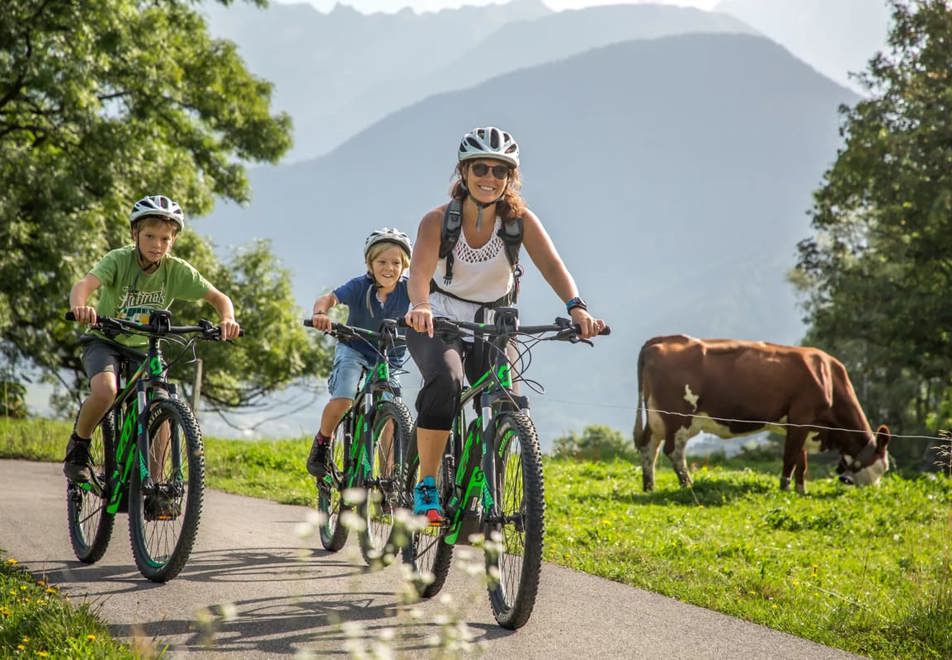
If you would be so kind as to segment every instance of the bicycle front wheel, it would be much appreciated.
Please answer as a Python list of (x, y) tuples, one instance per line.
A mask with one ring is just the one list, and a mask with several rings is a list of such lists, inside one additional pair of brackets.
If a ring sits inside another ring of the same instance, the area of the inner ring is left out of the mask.
[[(453, 546), (444, 541), (446, 526), (429, 526), (413, 530), (403, 548), (403, 561), (411, 568), (411, 583), (420, 598), (430, 598), (438, 593), (446, 581), (453, 555)], [(419, 456), (416, 444), (415, 428), (409, 446), (406, 463), (406, 481), (404, 493), (404, 500), (408, 509), (412, 509), (414, 489), (419, 479)], [(441, 502), (445, 505), (453, 488), (445, 457), (436, 476), (437, 488)], [(447, 443), (454, 442), (451, 435)]]
[[(188, 406), (178, 399), (159, 399), (149, 403), (148, 425), (149, 455), (133, 466), (129, 498), (130, 533), (132, 549), (137, 567), (146, 578), (154, 582), (165, 582), (177, 576), (186, 563), (196, 538), (203, 505), (204, 475), (204, 453), (200, 429)], [(147, 466), (155, 487), (150, 493), (143, 492), (142, 465)]]
[(95, 483), (69, 483), (67, 487), (67, 512), (69, 537), (75, 556), (84, 563), (91, 564), (101, 559), (110, 541), (115, 519), (114, 515), (107, 512), (106, 508), (109, 498), (109, 484), (115, 470), (115, 424), (111, 410), (96, 428), (91, 438), (90, 451)]
[(371, 429), (373, 453), (370, 463), (371, 474), (366, 483), (367, 488), (366, 497), (360, 507), (359, 512), (364, 521), (359, 536), (362, 555), (369, 566), (390, 565), (403, 544), (398, 542), (399, 531), (395, 532), (395, 513), (402, 504), (405, 479), (405, 454), (412, 427), (411, 416), (406, 406), (401, 401), (383, 401), (377, 404)]
[(498, 623), (505, 628), (516, 629), (527, 623), (534, 606), (540, 577), (544, 537), (544, 491), (540, 449), (537, 433), (531, 419), (523, 413), (504, 412), (497, 417), (495, 428), (496, 485), (495, 490), (500, 520), (487, 525), (486, 561), (489, 596), (493, 613)]
[(345, 525), (341, 524), (340, 515), (346, 508), (343, 498), (344, 483), (346, 467), (346, 460), (350, 447), (349, 431), (352, 421), (352, 412), (348, 412), (338, 425), (331, 439), (329, 450), (328, 472), (317, 481), (318, 494), (317, 499), (318, 509), (321, 514), (319, 533), (322, 546), (328, 551), (335, 552), (343, 547), (347, 539), (349, 531)]

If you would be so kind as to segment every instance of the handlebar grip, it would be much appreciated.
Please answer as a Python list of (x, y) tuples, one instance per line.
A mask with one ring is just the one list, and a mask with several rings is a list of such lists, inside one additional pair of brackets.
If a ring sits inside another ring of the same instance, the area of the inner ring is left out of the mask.
[(610, 335), (611, 333), (611, 327), (607, 325), (599, 332), (599, 335), (605, 336), (606, 335)]
[(311, 318), (307, 318), (303, 320), (303, 326), (306, 327), (313, 327), (313, 322)]
[(67, 311), (65, 314), (65, 320), (70, 321), (74, 321), (76, 320), (75, 316), (72, 311)]

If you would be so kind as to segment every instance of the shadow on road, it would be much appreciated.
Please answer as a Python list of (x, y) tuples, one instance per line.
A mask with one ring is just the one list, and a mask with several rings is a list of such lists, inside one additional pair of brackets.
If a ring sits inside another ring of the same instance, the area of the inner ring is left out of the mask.
[[(207, 603), (202, 609), (183, 608), (182, 617), (143, 618), (135, 624), (110, 624), (110, 631), (119, 638), (149, 640), (159, 649), (167, 643), (176, 651), (196, 652), (213, 649), (217, 652), (281, 655), (308, 649), (324, 654), (348, 654), (344, 644), (356, 637), (370, 642), (393, 630), (393, 639), (387, 643), (398, 652), (426, 651), (455, 621), (438, 602), (427, 603), (425, 617), (413, 618), (409, 606), (401, 605), (397, 591), (399, 579), (380, 579), (358, 563), (321, 551), (297, 548), (256, 548), (231, 551), (194, 551), (184, 571), (168, 585), (154, 584), (144, 579), (133, 566), (86, 565), (79, 562), (35, 566), (35, 572), (45, 574), (51, 582), (76, 585), (94, 610), (106, 600), (122, 592), (137, 592), (152, 599), (177, 598), (175, 586), (182, 583), (232, 583), (251, 586), (241, 593), (254, 593), (256, 583), (287, 583), (289, 595), (241, 598), (228, 602)], [(467, 623), (473, 642), (496, 639), (513, 633), (497, 626)], [(321, 591), (321, 581), (336, 581), (330, 591)], [(458, 601), (475, 594), (452, 594)], [(340, 579), (346, 580), (348, 591), (340, 591)], [(390, 591), (379, 587), (393, 585)], [(346, 630), (339, 624), (348, 622)]]

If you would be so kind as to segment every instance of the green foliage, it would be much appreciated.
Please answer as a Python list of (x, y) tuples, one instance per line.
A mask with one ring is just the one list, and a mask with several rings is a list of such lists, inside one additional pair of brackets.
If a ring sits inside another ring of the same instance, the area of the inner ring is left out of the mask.
[(42, 580), (37, 580), (17, 565), (16, 559), (4, 558), (0, 549), (0, 656), (7, 657), (22, 656), (26, 657), (89, 658), (130, 658), (156, 656), (156, 652), (147, 653), (144, 644), (136, 654), (130, 648), (115, 641), (104, 624), (95, 617), (88, 602), (73, 608), (57, 588)]
[[(7, 0), (0, 23), (0, 231), (0, 348), (10, 361), (26, 359), (51, 373), (63, 367), (81, 375), (75, 328), (62, 320), (70, 287), (107, 251), (129, 241), (128, 209), (143, 194), (162, 192), (181, 202), (189, 217), (209, 212), (215, 196), (246, 202), (249, 195), (244, 163), (276, 160), (290, 147), (290, 118), (269, 113), (271, 84), (249, 74), (231, 42), (211, 39), (194, 2), (183, 0), (104, 0), (100, 2)], [(206, 389), (210, 400), (219, 405), (241, 405), (324, 363), (323, 352), (300, 331), (285, 329), (295, 314), (287, 278), (264, 245), (253, 246), (225, 267), (200, 237), (188, 229), (176, 245), (176, 253), (190, 260), (220, 289), (234, 298), (238, 317), (255, 335), (231, 352), (213, 351), (207, 372), (216, 374)], [(251, 347), (260, 340), (269, 344), (267, 350)]]
[(25, 403), (26, 389), (21, 383), (15, 381), (4, 379), (0, 379), (0, 417), (25, 418), (27, 412)]
[[(916, 433), (949, 425), (949, 415), (935, 415), (949, 395), (952, 364), (952, 165), (952, 11), (947, 0), (891, 1), (893, 18), (888, 51), (875, 56), (861, 77), (870, 95), (852, 108), (842, 107), (844, 144), (816, 194), (811, 221), (817, 234), (799, 244), (799, 263), (790, 280), (803, 292), (810, 329), (804, 343), (821, 346), (840, 357), (849, 369), (860, 398), (873, 421), (887, 421), (894, 431)], [(894, 455), (921, 456), (922, 445), (903, 440), (889, 446)]]
[(553, 455), (560, 458), (572, 458), (578, 460), (609, 460), (619, 458), (633, 460), (637, 455), (631, 439), (624, 436), (618, 431), (604, 425), (590, 425), (585, 428), (581, 435), (573, 432), (555, 439), (553, 446)]

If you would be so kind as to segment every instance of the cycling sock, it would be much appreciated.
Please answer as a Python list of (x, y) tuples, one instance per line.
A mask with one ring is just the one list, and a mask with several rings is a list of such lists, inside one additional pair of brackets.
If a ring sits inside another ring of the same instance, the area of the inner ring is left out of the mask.
[(315, 443), (319, 445), (325, 445), (329, 443), (330, 439), (329, 437), (325, 436), (318, 430), (314, 438)]
[(70, 440), (74, 442), (81, 443), (89, 444), (91, 442), (91, 438), (84, 438), (80, 437), (76, 431), (74, 430), (71, 435)]

